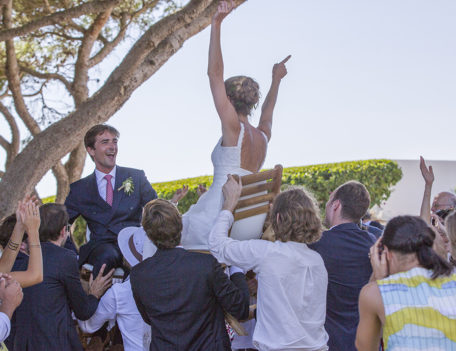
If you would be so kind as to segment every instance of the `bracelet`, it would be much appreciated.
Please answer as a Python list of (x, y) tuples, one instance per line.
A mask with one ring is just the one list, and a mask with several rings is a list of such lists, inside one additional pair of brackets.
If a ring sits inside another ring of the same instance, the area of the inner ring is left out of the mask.
[(9, 239), (7, 247), (12, 250), (15, 251), (19, 248), (19, 244), (17, 243), (15, 243), (10, 240)]
[(29, 246), (28, 244), (29, 248), (35, 248), (33, 247), (40, 248), (41, 246), (41, 244), (39, 243), (37, 244), (29, 244)]

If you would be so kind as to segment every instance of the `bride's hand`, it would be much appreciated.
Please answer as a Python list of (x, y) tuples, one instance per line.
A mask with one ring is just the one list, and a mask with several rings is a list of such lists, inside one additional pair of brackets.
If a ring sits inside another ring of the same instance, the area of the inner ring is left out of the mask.
[(212, 21), (217, 23), (221, 23), (226, 16), (235, 8), (235, 4), (233, 0), (229, 1), (231, 2), (225, 1), (220, 1), (217, 10), (212, 19)]
[(291, 57), (291, 55), (288, 55), (286, 58), (279, 63), (278, 63), (273, 66), (273, 70), (272, 75), (273, 75), (273, 79), (281, 80), (287, 73), (287, 70), (285, 64)]

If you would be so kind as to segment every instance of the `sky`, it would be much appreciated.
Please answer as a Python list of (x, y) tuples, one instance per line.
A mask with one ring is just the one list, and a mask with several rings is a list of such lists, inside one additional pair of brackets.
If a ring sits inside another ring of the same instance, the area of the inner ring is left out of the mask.
[[(456, 124), (456, 2), (452, 0), (249, 0), (227, 17), (222, 25), (222, 49), (225, 66), (225, 78), (235, 75), (247, 75), (257, 79), (264, 99), (270, 86), (272, 66), (291, 53), (292, 57), (287, 64), (288, 74), (282, 81), (274, 114), (272, 135), (264, 167), (271, 167), (279, 163), (285, 167), (373, 158), (416, 159), (422, 154), (426, 159), (455, 160), (454, 135)], [(213, 104), (206, 73), (209, 38), (209, 28), (190, 39), (162, 68), (138, 89), (120, 111), (108, 121), (120, 131), (118, 165), (144, 169), (149, 180), (155, 182), (212, 174), (211, 152), (221, 133), (220, 123)], [(41, 196), (55, 194), (55, 182), (49, 173), (37, 187)], [(94, 164), (87, 158), (83, 176), (93, 173)], [(258, 107), (251, 120), (254, 125), (258, 123), (260, 112)], [(115, 66), (120, 61), (122, 54), (117, 52), (111, 60)]]

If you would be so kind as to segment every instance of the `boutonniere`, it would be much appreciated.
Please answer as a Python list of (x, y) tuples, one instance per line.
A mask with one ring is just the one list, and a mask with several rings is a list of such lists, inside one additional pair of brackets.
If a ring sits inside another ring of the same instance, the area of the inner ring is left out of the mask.
[(129, 177), (123, 182), (121, 187), (118, 188), (118, 192), (119, 191), (123, 189), (124, 191), (127, 195), (131, 195), (133, 193), (134, 189), (134, 185), (132, 177)]

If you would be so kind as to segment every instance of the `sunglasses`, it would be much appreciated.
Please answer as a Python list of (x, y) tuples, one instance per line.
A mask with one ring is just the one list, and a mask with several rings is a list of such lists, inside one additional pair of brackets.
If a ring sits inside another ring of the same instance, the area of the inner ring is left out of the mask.
[(455, 208), (451, 208), (447, 209), (444, 209), (436, 211), (436, 215), (442, 219), (445, 219), (454, 209)]

